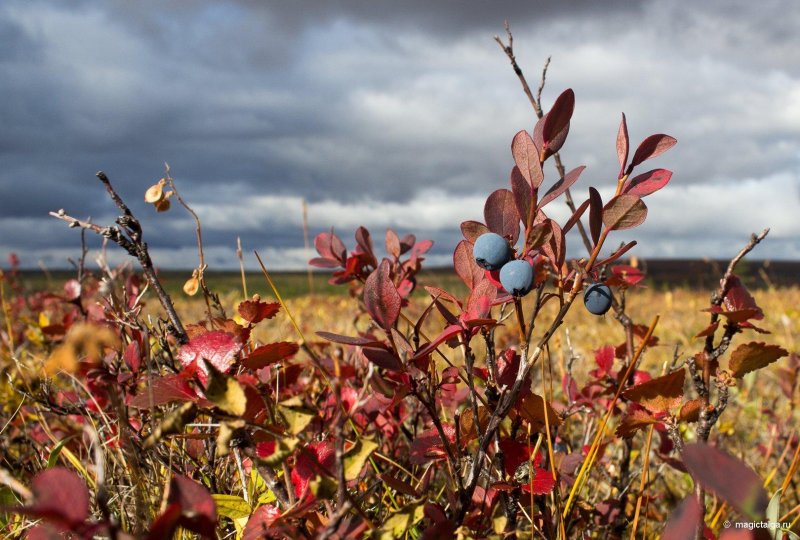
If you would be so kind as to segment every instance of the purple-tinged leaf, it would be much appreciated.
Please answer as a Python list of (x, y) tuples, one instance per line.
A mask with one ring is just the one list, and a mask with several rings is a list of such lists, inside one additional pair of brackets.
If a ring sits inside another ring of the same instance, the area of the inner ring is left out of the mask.
[(636, 241), (632, 241), (626, 244), (625, 244), (609, 256), (599, 261), (594, 264), (594, 268), (598, 268), (610, 263), (618, 259), (628, 251), (634, 247), (638, 243)]
[(762, 480), (753, 470), (740, 460), (714, 447), (700, 443), (686, 444), (682, 454), (682, 460), (691, 475), (706, 489), (714, 493), (727, 502), (742, 515), (756, 521), (763, 518), (769, 501), (769, 497), (764, 489)]
[(600, 237), (603, 220), (603, 206), (602, 199), (598, 191), (593, 187), (589, 187), (589, 194), (590, 206), (589, 225), (590, 233), (592, 240), (592, 246), (596, 245)]
[[(574, 93), (572, 89), (567, 89), (558, 97), (550, 110), (546, 115), (542, 130), (542, 135), (544, 146), (542, 149), (552, 149), (554, 139), (568, 126), (574, 110), (575, 98)], [(551, 150), (554, 152), (558, 150)]]
[(405, 235), (401, 240), (400, 238), (401, 255), (406, 253), (414, 247), (416, 240), (415, 235), (410, 233)]
[(319, 268), (326, 268), (330, 269), (335, 268), (339, 268), (343, 264), (336, 260), (320, 257), (316, 257), (309, 260), (308, 265)]
[(628, 156), (629, 148), (629, 138), (625, 114), (623, 112), (616, 141), (616, 148), (620, 165), (620, 177), (623, 175)]
[(514, 161), (522, 176), (530, 186), (534, 189), (538, 188), (542, 183), (544, 176), (539, 158), (539, 150), (535, 145), (533, 140), (526, 130), (522, 130), (516, 134), (512, 142), (512, 154)]
[(542, 198), (537, 209), (541, 210), (545, 205), (554, 200), (561, 195), (577, 181), (585, 168), (585, 166), (580, 166), (567, 173), (564, 177), (554, 184)]
[(471, 220), (461, 222), (461, 231), (463, 236), (470, 244), (474, 244), (478, 237), (487, 232), (489, 232), (489, 228), (482, 223)]
[(551, 219), (546, 220), (553, 232), (548, 242), (543, 245), (543, 251), (550, 261), (554, 271), (559, 275), (564, 262), (566, 254), (564, 233), (558, 223)]
[(398, 358), (391, 352), (385, 349), (379, 348), (363, 348), (362, 352), (365, 358), (377, 366), (384, 369), (392, 371), (403, 371), (403, 366), (399, 358)]
[(359, 251), (366, 256), (368, 264), (376, 268), (378, 264), (374, 252), (373, 245), (370, 233), (365, 227), (361, 226), (355, 231), (355, 237)]
[(375, 271), (370, 274), (364, 285), (364, 300), (366, 309), (371, 316), (384, 330), (389, 331), (398, 319), (401, 308), (401, 298), (392, 280), (389, 260), (384, 259)]
[(489, 195), (484, 207), (484, 215), (486, 223), (490, 231), (510, 239), (513, 246), (519, 238), (520, 222), (520, 216), (515, 203), (513, 193), (506, 189), (498, 189)]
[(353, 346), (370, 346), (381, 345), (382, 342), (374, 339), (358, 336), (351, 337), (323, 331), (319, 331), (315, 333), (320, 337), (328, 341), (341, 344)]
[(563, 231), (565, 235), (572, 229), (581, 218), (584, 213), (589, 206), (590, 202), (587, 198), (579, 207), (578, 207), (569, 219), (563, 228)]
[(639, 175), (628, 181), (622, 189), (622, 193), (634, 195), (641, 197), (651, 194), (663, 188), (670, 180), (672, 175), (671, 171), (664, 169), (655, 169)]
[(533, 192), (530, 185), (522, 176), (518, 167), (515, 166), (512, 170), (510, 178), (510, 182), (517, 211), (523, 223), (527, 225), (533, 203)]
[(649, 159), (654, 158), (664, 153), (676, 144), (677, 140), (669, 135), (661, 134), (656, 134), (648, 137), (641, 142), (636, 151), (627, 170), (628, 175), (632, 171), (634, 167)]
[(647, 215), (647, 207), (639, 196), (626, 194), (617, 196), (610, 200), (603, 209), (603, 222), (609, 230), (621, 230), (633, 228), (643, 223)]
[(461, 333), (464, 329), (459, 325), (450, 325), (443, 330), (434, 340), (420, 348), (412, 359), (414, 361), (421, 359), (431, 354), (439, 345)]
[(547, 243), (553, 235), (553, 229), (549, 223), (546, 221), (534, 225), (530, 230), (526, 242), (526, 250), (530, 250), (538, 248)]
[(699, 504), (696, 496), (691, 494), (682, 501), (670, 515), (665, 526), (661, 536), (661, 540), (683, 540), (694, 538), (698, 529), (701, 524), (701, 514), (702, 510)]

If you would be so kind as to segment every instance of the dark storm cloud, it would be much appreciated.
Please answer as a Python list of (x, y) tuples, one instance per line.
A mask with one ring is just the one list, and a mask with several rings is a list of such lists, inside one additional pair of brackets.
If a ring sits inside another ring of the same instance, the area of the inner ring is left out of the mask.
[[(508, 181), (510, 137), (519, 129), (532, 127), (533, 115), (506, 60), (491, 38), (509, 18), (515, 31), (517, 55), (533, 83), (546, 55), (555, 55), (544, 97), (549, 104), (564, 87), (573, 86), (579, 100), (565, 154), (568, 165), (587, 164), (586, 183), (615, 177), (613, 139), (621, 110), (626, 111), (635, 141), (656, 130), (677, 136), (681, 144), (655, 165), (673, 168), (676, 195), (651, 204), (651, 218), (679, 213), (696, 193), (720, 199), (710, 186), (721, 186), (726, 202), (773, 192), (751, 214), (772, 220), (795, 207), (775, 190), (796, 190), (800, 131), (800, 43), (794, 31), (800, 24), (800, 14), (785, 3), (707, 2), (687, 9), (683, 3), (463, 1), (420, 2), (165, 2), (83, 1), (70, 4), (34, 0), (0, 5), (0, 251), (19, 250), (29, 266), (78, 236), (45, 217), (48, 211), (63, 207), (78, 217), (113, 218), (113, 208), (93, 174), (101, 168), (153, 230), (150, 243), (175, 266), (192, 264), (193, 226), (179, 208), (158, 216), (141, 201), (144, 190), (162, 175), (167, 160), (183, 194), (202, 211), (207, 245), (230, 264), (237, 234), (248, 246), (279, 249), (301, 246), (300, 197), (310, 200), (313, 231), (365, 222), (379, 236), (385, 226), (409, 226), (437, 239), (442, 258), (452, 249), (460, 219), (481, 219), (482, 197)], [(740, 231), (743, 222), (760, 228), (758, 220), (742, 220), (723, 208), (713, 219), (700, 207), (694, 216), (681, 215), (682, 223), (699, 231)], [(696, 243), (687, 243), (667, 218), (658, 235), (647, 231), (654, 254), (682, 246), (686, 255), (702, 255)], [(786, 239), (798, 231), (795, 225), (779, 220)], [(778, 256), (799, 256), (798, 246), (774, 251)], [(307, 254), (292, 251), (285, 259), (300, 262)]]

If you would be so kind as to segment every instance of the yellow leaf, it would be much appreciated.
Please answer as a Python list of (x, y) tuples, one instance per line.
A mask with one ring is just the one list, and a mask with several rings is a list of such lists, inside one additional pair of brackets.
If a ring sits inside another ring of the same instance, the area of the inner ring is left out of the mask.
[(317, 415), (301, 407), (302, 403), (299, 397), (296, 396), (282, 402), (278, 406), (278, 411), (285, 421), (289, 432), (293, 435), (296, 435), (304, 431), (304, 430)]
[(241, 416), (245, 412), (247, 404), (246, 396), (243, 388), (237, 380), (222, 373), (217, 370), (210, 363), (205, 362), (209, 375), (208, 385), (205, 390), (206, 397), (217, 407), (223, 411), (234, 416)]
[(146, 190), (144, 197), (145, 202), (152, 204), (156, 204), (163, 199), (163, 188), (167, 182), (162, 178), (159, 182), (153, 185)]
[(184, 293), (190, 296), (194, 296), (198, 292), (200, 283), (198, 277), (193, 276), (187, 280), (183, 286)]
[(362, 438), (358, 440), (356, 444), (346, 452), (344, 457), (345, 477), (347, 481), (355, 480), (358, 476), (372, 452), (378, 448), (378, 444), (371, 440)]
[(217, 494), (213, 494), (212, 497), (216, 505), (216, 509), (219, 516), (228, 518), (234, 520), (249, 517), (251, 513), (251, 506), (242, 497), (235, 495)]

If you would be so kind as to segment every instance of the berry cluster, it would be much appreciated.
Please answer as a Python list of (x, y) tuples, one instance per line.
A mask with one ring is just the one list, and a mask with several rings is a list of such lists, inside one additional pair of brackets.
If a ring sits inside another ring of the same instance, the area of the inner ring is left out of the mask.
[[(515, 259), (513, 251), (506, 239), (496, 233), (488, 232), (478, 237), (473, 246), (473, 255), (476, 262), (480, 267), (490, 271), (499, 271), (500, 283), (507, 292), (516, 297), (521, 297), (530, 292), (534, 282), (534, 273), (533, 268), (529, 262), (523, 259)], [(603, 315), (609, 310), (612, 304), (612, 296), (610, 288), (606, 285), (601, 283), (593, 283), (587, 287), (584, 296), (584, 303), (587, 310), (591, 313), (597, 315)]]

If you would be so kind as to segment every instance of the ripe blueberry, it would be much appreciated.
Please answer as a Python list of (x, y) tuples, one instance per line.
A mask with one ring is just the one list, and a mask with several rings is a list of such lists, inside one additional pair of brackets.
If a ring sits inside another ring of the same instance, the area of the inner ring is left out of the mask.
[(490, 271), (500, 269), (511, 257), (511, 250), (507, 242), (504, 238), (497, 234), (489, 232), (481, 235), (475, 242), (473, 249), (473, 253), (476, 263), (483, 268)]
[(532, 288), (534, 275), (532, 266), (526, 260), (512, 260), (505, 264), (500, 271), (500, 281), (504, 289), (511, 294), (518, 297), (523, 296), (529, 292)]
[(612, 295), (609, 287), (601, 283), (593, 283), (586, 288), (584, 295), (584, 301), (586, 309), (591, 313), (597, 315), (605, 314), (610, 308), (612, 303)]

